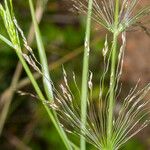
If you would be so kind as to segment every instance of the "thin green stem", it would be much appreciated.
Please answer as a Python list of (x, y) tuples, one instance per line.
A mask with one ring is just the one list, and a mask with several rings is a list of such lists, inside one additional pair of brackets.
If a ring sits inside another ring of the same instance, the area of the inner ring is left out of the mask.
[(114, 33), (114, 36), (112, 48), (111, 64), (111, 68), (110, 81), (110, 90), (109, 88), (110, 92), (109, 99), (109, 104), (108, 109), (109, 107), (108, 114), (108, 121), (107, 136), (109, 142), (112, 135), (112, 131), (113, 117), (114, 106), (115, 100), (114, 94), (115, 90), (114, 91), (115, 87), (115, 74), (116, 62), (116, 58), (117, 42), (117, 37)]
[(48, 65), (46, 56), (45, 51), (45, 50), (41, 36), (41, 35), (38, 25), (35, 15), (34, 7), (33, 4), (32, 0), (29, 0), (30, 9), (31, 13), (34, 26), (34, 27), (36, 38), (38, 49), (40, 60), (40, 61), (42, 65), (42, 71), (44, 75), (43, 80), (43, 82), (46, 94), (49, 100), (52, 101), (54, 99), (53, 96), (52, 86), (50, 82), (51, 82), (51, 79), (49, 73)]
[[(108, 144), (111, 144), (109, 143), (112, 136), (112, 132), (113, 120), (114, 102), (115, 104), (115, 84), (116, 80), (115, 82), (116, 65), (116, 60), (117, 46), (117, 42), (119, 33), (118, 30), (119, 14), (119, 0), (116, 0), (115, 7), (114, 24), (113, 40), (111, 52), (112, 53), (111, 58), (111, 68), (110, 81), (110, 85), (109, 89), (110, 93), (109, 96), (108, 117), (108, 121), (107, 134)], [(110, 146), (111, 148), (111, 145)]]
[(2, 35), (0, 33), (0, 40), (7, 44), (8, 45), (12, 48), (15, 49), (15, 48), (11, 41), (10, 41)]
[[(84, 53), (83, 63), (82, 80), (81, 98), (81, 120), (83, 124), (82, 124), (81, 128), (84, 128), (86, 124), (87, 107), (88, 84), (88, 79), (89, 65), (89, 61), (90, 45), (90, 38), (91, 24), (91, 20), (92, 10), (93, 0), (89, 0), (88, 5), (88, 10), (86, 26), (85, 44)], [(82, 135), (81, 137), (80, 142), (80, 149), (82, 150), (86, 150), (86, 144), (85, 139)]]

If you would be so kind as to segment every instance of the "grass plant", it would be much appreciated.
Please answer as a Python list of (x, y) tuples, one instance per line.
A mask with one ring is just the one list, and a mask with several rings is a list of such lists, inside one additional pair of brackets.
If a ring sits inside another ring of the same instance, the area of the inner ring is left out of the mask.
[[(124, 53), (126, 46), (126, 32), (129, 27), (137, 22), (142, 17), (149, 14), (150, 10), (150, 7), (143, 8), (138, 11), (134, 11), (140, 0), (86, 0), (82, 1), (78, 0), (72, 0), (74, 8), (78, 11), (87, 15), (84, 49), (81, 91), (76, 82), (75, 75), (72, 77), (77, 91), (79, 92), (78, 97), (73, 93), (69, 85), (67, 77), (67, 73), (63, 69), (64, 83), (60, 85), (60, 90), (56, 89), (50, 77), (46, 55), (39, 28), (36, 19), (32, 0), (29, 0), (29, 3), (37, 41), (38, 52), (40, 57), (40, 64), (34, 55), (32, 50), (29, 46), (21, 28), (19, 27), (13, 11), (12, 0), (4, 0), (4, 7), (0, 4), (0, 14), (2, 18), (9, 37), (9, 40), (0, 34), (0, 39), (14, 49), (28, 76), (37, 94), (43, 105), (66, 147), (68, 150), (75, 149), (79, 149), (68, 138), (66, 133), (60, 125), (60, 122), (67, 132), (70, 132), (80, 136), (80, 150), (86, 150), (86, 141), (93, 145), (95, 147), (100, 150), (117, 150), (126, 142), (148, 125), (150, 120), (145, 118), (150, 112), (146, 107), (150, 102), (149, 100), (143, 101), (150, 89), (150, 83), (141, 90), (137, 90), (138, 84), (132, 89), (130, 91), (126, 98), (122, 100), (122, 104), (117, 113), (115, 112), (116, 108), (116, 102), (118, 98), (118, 93), (120, 93), (120, 79), (122, 72)], [(108, 44), (108, 40), (106, 35), (104, 46), (102, 53), (104, 60), (104, 68), (103, 73), (100, 79), (99, 95), (97, 97), (98, 106), (96, 107), (93, 102), (93, 85), (92, 81), (93, 77), (93, 73), (89, 71), (90, 46), (91, 19), (95, 20), (100, 25), (101, 25), (111, 33), (113, 38), (111, 48)], [(33, 68), (43, 76), (43, 84), (47, 98), (44, 95), (38, 85), (28, 65), (32, 66)], [(108, 90), (104, 93), (104, 89), (106, 85), (106, 76), (110, 77)], [(22, 47), (25, 47), (29, 51), (29, 55), (22, 53)], [(121, 35), (122, 43), (120, 47), (118, 43), (118, 39)], [(80, 106), (76, 103), (77, 99), (81, 100)], [(47, 104), (46, 99), (48, 99), (49, 107)], [(19, 44), (23, 41), (23, 45)], [(60, 117), (62, 121), (58, 121)]]

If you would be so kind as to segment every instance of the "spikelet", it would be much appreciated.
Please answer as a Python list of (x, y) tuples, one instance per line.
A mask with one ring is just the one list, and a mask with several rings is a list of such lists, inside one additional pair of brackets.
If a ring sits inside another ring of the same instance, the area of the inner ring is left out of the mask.
[[(11, 1), (7, 2), (7, 0), (5, 0), (5, 7), (3, 7), (0, 3), (0, 14), (2, 18), (6, 29), (8, 34), (11, 41), (9, 41), (13, 46), (16, 51), (21, 55), (23, 56), (23, 57), (32, 68), (36, 71), (43, 75), (42, 71), (41, 70), (42, 65), (39, 63), (34, 54), (31, 47), (28, 45), (27, 40), (25, 36), (16, 19), (13, 13), (13, 11), (9, 11), (13, 9)], [(22, 39), (23, 45), (28, 52), (28, 54), (26, 54), (22, 51), (22, 47), (20, 43), (20, 39), (21, 41)], [(9, 7), (10, 5), (10, 9)]]
[(20, 44), (18, 36), (18, 33), (16, 29), (12, 18), (13, 16), (13, 15), (9, 9), (8, 4), (9, 3), (5, 0), (4, 3), (5, 3), (5, 7), (3, 7), (0, 3), (0, 14), (2, 18), (6, 29), (10, 39), (16, 50), (20, 52), (20, 49), (18, 48)]

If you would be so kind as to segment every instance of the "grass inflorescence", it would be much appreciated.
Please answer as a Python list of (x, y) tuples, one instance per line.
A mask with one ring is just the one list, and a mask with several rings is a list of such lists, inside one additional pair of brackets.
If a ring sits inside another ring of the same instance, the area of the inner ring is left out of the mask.
[[(144, 16), (149, 14), (150, 10), (148, 6), (137, 11), (136, 12), (136, 7), (141, 0), (82, 0), (72, 0), (74, 8), (81, 13), (87, 15), (85, 38), (82, 77), (82, 84), (80, 89), (77, 84), (75, 75), (74, 73), (72, 78), (75, 86), (78, 93), (78, 97), (73, 93), (69, 85), (66, 71), (63, 69), (64, 84), (61, 84), (59, 90), (55, 88), (49, 74), (44, 46), (42, 42), (41, 35), (35, 16), (32, 0), (29, 0), (30, 7), (35, 30), (37, 43), (40, 57), (40, 64), (34, 55), (32, 50), (29, 46), (22, 30), (18, 24), (13, 11), (12, 1), (4, 0), (4, 8), (0, 3), (0, 14), (2, 18), (9, 37), (9, 40), (0, 34), (0, 39), (15, 50), (29, 78), (30, 79), (37, 94), (49, 116), (55, 126), (67, 149), (70, 150), (74, 147), (78, 149), (68, 138), (60, 124), (61, 123), (65, 130), (70, 133), (70, 132), (80, 136), (80, 150), (86, 150), (86, 141), (90, 143), (98, 149), (101, 150), (117, 150), (126, 142), (149, 124), (149, 120), (148, 116), (150, 112), (146, 106), (150, 103), (150, 100), (145, 101), (143, 100), (147, 95), (150, 89), (150, 83), (141, 90), (137, 90), (138, 84), (131, 90), (125, 98), (118, 97), (121, 89), (120, 82), (120, 76), (121, 78), (124, 59), (124, 54), (127, 39), (126, 32), (128, 28)], [(102, 53), (104, 60), (104, 67), (102, 75), (100, 79), (99, 94), (95, 105), (93, 101), (93, 73), (89, 71), (90, 45), (91, 19), (92, 19), (105, 28), (111, 33), (113, 38), (111, 48), (108, 43), (108, 38), (106, 35), (104, 46)], [(49, 100), (48, 103), (45, 99), (44, 95), (38, 85), (28, 65), (32, 66), (33, 68), (43, 76), (43, 82), (46, 95)], [(106, 83), (106, 76), (109, 76), (109, 86), (107, 90), (105, 89)], [(21, 51), (23, 46), (28, 50), (29, 54), (25, 54)], [(122, 103), (118, 109), (116, 104), (118, 99), (121, 99)], [(118, 39), (121, 34), (122, 43), (120, 47), (118, 43)], [(51, 109), (47, 108), (49, 104)], [(80, 100), (80, 104), (76, 103)], [(23, 42), (23, 45), (19, 44)]]

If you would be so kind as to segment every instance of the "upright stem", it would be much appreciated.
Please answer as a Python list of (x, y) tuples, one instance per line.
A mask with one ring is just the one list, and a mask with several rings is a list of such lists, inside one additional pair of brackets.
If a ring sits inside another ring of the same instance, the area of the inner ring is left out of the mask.
[[(82, 123), (81, 129), (85, 129), (84, 128), (86, 124), (87, 105), (88, 86), (88, 77), (89, 65), (89, 61), (90, 45), (90, 36), (91, 26), (91, 22), (92, 8), (93, 0), (89, 0), (88, 5), (88, 12), (87, 16), (86, 29), (85, 41), (84, 45), (85, 43), (84, 53), (83, 64), (82, 81), (81, 98), (81, 120), (83, 124)], [(86, 148), (86, 144), (85, 139), (82, 135), (80, 141), (80, 148), (81, 150), (85, 150)]]
[(113, 117), (113, 113), (115, 100), (115, 84), (116, 80), (115, 82), (116, 65), (116, 57), (117, 45), (118, 33), (119, 35), (118, 30), (119, 14), (119, 0), (116, 0), (115, 7), (114, 24), (113, 40), (111, 52), (112, 53), (111, 58), (111, 70), (110, 79), (110, 83), (109, 92), (110, 90), (109, 99), (109, 104), (108, 109), (109, 107), (108, 114), (108, 121), (107, 134), (108, 144), (111, 138), (112, 134)]
[(40, 30), (36, 19), (35, 14), (34, 8), (32, 0), (29, 0), (29, 2), (31, 13), (32, 18), (34, 26), (34, 27), (36, 38), (38, 49), (40, 60), (40, 61), (42, 65), (42, 71), (44, 75), (43, 80), (44, 88), (47, 96), (50, 101), (53, 101), (53, 95), (52, 86), (50, 82), (51, 80), (49, 73), (49, 70), (46, 56), (45, 51), (45, 50), (41, 36)]

